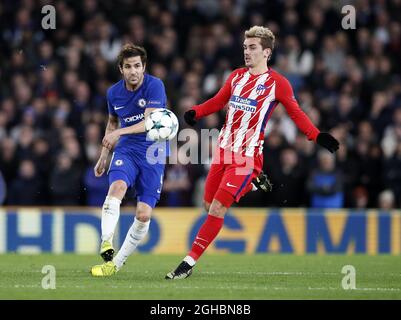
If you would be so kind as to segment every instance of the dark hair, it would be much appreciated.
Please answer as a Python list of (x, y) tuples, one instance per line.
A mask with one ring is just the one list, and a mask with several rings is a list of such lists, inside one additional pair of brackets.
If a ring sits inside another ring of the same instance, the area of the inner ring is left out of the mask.
[(143, 47), (139, 46), (137, 46), (131, 43), (128, 43), (123, 46), (118, 56), (118, 65), (122, 68), (124, 60), (125, 59), (132, 57), (140, 56), (143, 65), (145, 65), (147, 61), (147, 55), (146, 51)]

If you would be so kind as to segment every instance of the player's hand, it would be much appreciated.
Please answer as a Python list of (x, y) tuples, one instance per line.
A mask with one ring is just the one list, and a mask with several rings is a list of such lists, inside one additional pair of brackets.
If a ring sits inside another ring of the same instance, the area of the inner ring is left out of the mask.
[(339, 144), (338, 140), (333, 137), (330, 133), (319, 133), (319, 134), (316, 141), (319, 145), (325, 148), (331, 152), (332, 153), (333, 153), (338, 150), (339, 146)]
[(116, 130), (104, 136), (103, 140), (102, 141), (102, 145), (106, 148), (110, 150), (112, 150), (114, 146), (118, 140), (120, 136), (118, 130)]
[(94, 168), (94, 171), (95, 177), (101, 177), (105, 171), (107, 159), (107, 157), (103, 157), (101, 156), (96, 164)]
[(195, 110), (189, 110), (184, 113), (184, 119), (187, 124), (191, 126), (193, 126), (198, 122), (195, 119), (196, 114)]

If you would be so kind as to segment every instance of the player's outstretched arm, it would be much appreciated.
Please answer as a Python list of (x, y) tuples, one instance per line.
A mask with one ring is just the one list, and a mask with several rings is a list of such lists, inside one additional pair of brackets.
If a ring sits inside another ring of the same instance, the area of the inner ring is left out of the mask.
[(224, 108), (228, 101), (230, 96), (230, 91), (223, 87), (215, 96), (203, 103), (199, 105), (194, 106), (189, 110), (184, 113), (184, 118), (185, 122), (191, 126), (195, 125), (197, 122), (197, 120), (201, 118), (216, 112)]
[(198, 119), (206, 116), (216, 112), (224, 108), (224, 107), (228, 102), (230, 98), (231, 94), (231, 83), (233, 79), (237, 74), (237, 71), (235, 71), (230, 74), (224, 85), (215, 96), (201, 104), (193, 106), (192, 108), (184, 113), (184, 119), (187, 124), (191, 126), (195, 125)]
[(294, 96), (293, 91), (289, 82), (283, 77), (277, 78), (277, 87), (276, 91), (278, 100), (282, 103), (290, 117), (301, 131), (306, 135), (308, 139), (314, 141), (321, 146), (333, 153), (339, 149), (339, 143), (330, 133), (322, 132), (318, 129), (315, 126), (309, 118), (303, 111), (298, 104)]
[[(101, 154), (98, 161), (95, 166), (94, 169), (94, 173), (96, 177), (98, 177), (102, 176), (105, 171), (106, 167), (107, 159), (110, 151), (107, 147), (103, 146), (102, 147)], [(105, 132), (105, 136), (116, 130), (118, 126), (118, 118), (112, 115), (109, 115), (109, 117)]]

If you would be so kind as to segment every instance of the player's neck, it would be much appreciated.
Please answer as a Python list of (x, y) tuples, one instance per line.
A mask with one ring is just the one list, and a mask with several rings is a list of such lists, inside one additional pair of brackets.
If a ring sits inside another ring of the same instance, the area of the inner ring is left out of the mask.
[(259, 75), (264, 73), (268, 71), (269, 69), (266, 63), (264, 63), (257, 66), (251, 67), (249, 68), (249, 72), (253, 75)]
[(125, 86), (125, 88), (129, 91), (136, 91), (142, 84), (144, 80), (144, 76), (143, 76), (140, 82), (135, 86), (130, 85), (126, 80), (124, 80)]

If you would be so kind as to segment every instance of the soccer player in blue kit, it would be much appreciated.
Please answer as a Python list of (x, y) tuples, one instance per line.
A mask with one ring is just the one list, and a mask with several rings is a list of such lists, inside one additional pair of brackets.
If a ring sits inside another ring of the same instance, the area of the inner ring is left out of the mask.
[[(109, 191), (102, 208), (101, 231), (101, 243), (100, 254), (105, 263), (93, 266), (90, 271), (93, 276), (110, 276), (116, 273), (122, 266), (148, 232), (152, 210), (160, 198), (165, 163), (157, 162), (147, 160), (147, 149), (155, 142), (147, 141), (144, 120), (147, 115), (153, 110), (166, 107), (166, 95), (163, 83), (160, 79), (145, 73), (147, 55), (144, 48), (127, 43), (122, 49), (118, 58), (118, 66), (123, 78), (107, 90), (107, 99), (109, 116), (100, 157), (94, 169), (96, 177), (100, 177), (106, 170), (106, 163), (110, 150), (114, 149), (108, 171), (109, 179)], [(136, 190), (137, 200), (136, 215), (134, 221), (127, 234), (124, 242), (114, 259), (113, 237), (120, 213), (120, 204), (129, 186)], [(158, 149), (158, 160), (163, 152), (166, 156), (168, 152), (166, 142), (159, 142)]]

